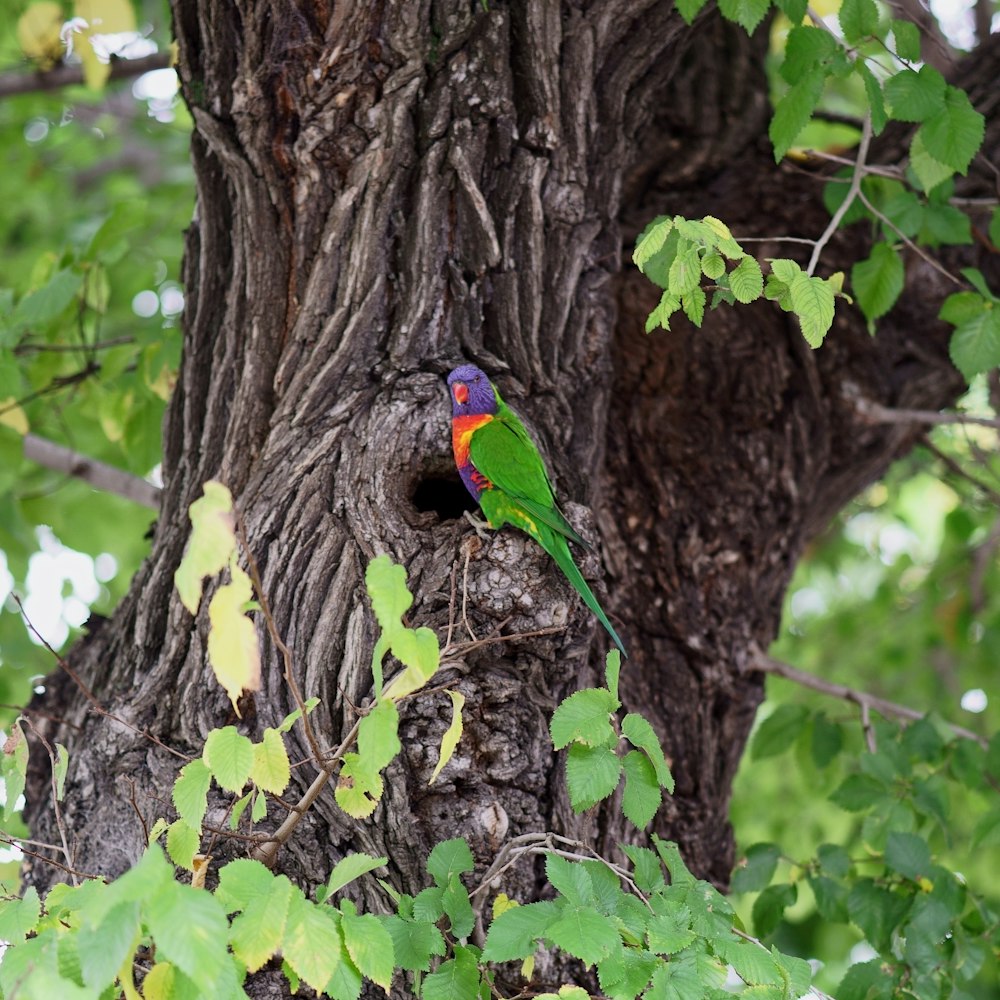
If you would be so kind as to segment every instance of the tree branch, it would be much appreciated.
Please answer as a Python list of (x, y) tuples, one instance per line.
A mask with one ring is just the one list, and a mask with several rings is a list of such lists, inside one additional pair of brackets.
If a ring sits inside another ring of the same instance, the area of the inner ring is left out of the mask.
[(108, 464), (86, 456), (34, 434), (29, 433), (24, 436), (24, 457), (45, 467), (83, 479), (97, 489), (117, 495), (154, 510), (159, 511), (161, 490), (147, 481)]
[[(926, 713), (847, 686), (828, 681), (760, 653), (752, 663), (752, 668), (767, 673), (778, 675), (810, 689), (854, 703), (860, 707), (864, 715), (873, 710), (885, 716), (914, 721), (923, 719)], [(986, 750), (989, 742), (983, 737), (963, 727), (950, 723), (946, 723), (957, 736), (975, 741)]]
[[(14, 73), (0, 74), (0, 99), (27, 93), (56, 90), (68, 86), (84, 83), (82, 67), (64, 65), (45, 72)], [(135, 77), (154, 70), (169, 68), (173, 62), (169, 50), (134, 59), (112, 59), (109, 79), (114, 80)]]
[(855, 405), (859, 414), (867, 420), (874, 423), (910, 424), (915, 423), (935, 425), (964, 424), (1000, 429), (1000, 419), (963, 414), (900, 408), (888, 408), (871, 400), (859, 398)]

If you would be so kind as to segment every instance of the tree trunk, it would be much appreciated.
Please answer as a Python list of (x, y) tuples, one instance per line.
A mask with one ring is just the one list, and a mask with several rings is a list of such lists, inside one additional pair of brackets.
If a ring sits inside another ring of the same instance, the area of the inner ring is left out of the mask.
[[(405, 565), (416, 600), (409, 621), (447, 632), (455, 571), (476, 634), (525, 632), (565, 624), (562, 632), (489, 644), (472, 653), (448, 681), (466, 695), (465, 731), (456, 757), (433, 786), (427, 784), (451, 704), (437, 694), (404, 703), (401, 757), (388, 769), (386, 798), (369, 821), (351, 821), (325, 792), (277, 860), (290, 877), (315, 885), (343, 853), (361, 849), (390, 857), (391, 881), (406, 892), (422, 887), (425, 855), (436, 841), (462, 834), (483, 862), (506, 836), (549, 828), (607, 849), (638, 837), (611, 808), (573, 816), (546, 733), (554, 704), (596, 677), (609, 642), (546, 554), (513, 528), (496, 533), (464, 566), (464, 496), (452, 464), (444, 373), (463, 360), (484, 366), (543, 448), (570, 519), (599, 547), (582, 565), (629, 646), (623, 698), (651, 715), (671, 755), (678, 788), (653, 825), (680, 842), (692, 869), (724, 885), (734, 857), (726, 814), (731, 782), (763, 689), (753, 658), (776, 634), (784, 589), (803, 547), (836, 510), (916, 440), (916, 430), (865, 425), (853, 407), (851, 391), (889, 405), (943, 406), (962, 388), (935, 315), (944, 290), (928, 267), (911, 260), (909, 296), (870, 339), (857, 313), (842, 307), (826, 347), (811, 353), (794, 323), (770, 303), (713, 312), (703, 329), (644, 335), (642, 324), (658, 293), (625, 262), (638, 230), (658, 211), (723, 217), (738, 235), (817, 235), (827, 222), (815, 174), (775, 165), (767, 141), (766, 30), (751, 38), (711, 14), (689, 30), (668, 3), (631, 0), (557, 6), (549, 1), (377, 3), (175, 1), (183, 93), (194, 114), (197, 215), (187, 234), (183, 362), (165, 426), (164, 497), (150, 555), (113, 620), (74, 648), (70, 662), (104, 708), (182, 752), (198, 753), (208, 730), (236, 721), (206, 662), (206, 611), (193, 620), (177, 598), (172, 579), (188, 534), (187, 508), (211, 477), (231, 487), (302, 692), (323, 699), (313, 725), (334, 746), (370, 694), (374, 622), (362, 584), (368, 558), (381, 551)], [(145, 845), (144, 825), (165, 814), (179, 760), (143, 736), (98, 714), (66, 679), (54, 679), (40, 701), (65, 723), (53, 733), (72, 753), (64, 812), (80, 870), (114, 876), (135, 862)], [(293, 708), (279, 656), (258, 624), (264, 645), (264, 685), (241, 728), (254, 738)], [(54, 821), (38, 761), (26, 810), (35, 836), (51, 842)], [(535, 894), (540, 873), (524, 864), (503, 886), (521, 899)], [(833, 245), (824, 266), (843, 267), (860, 248), (864, 233)], [(246, 848), (220, 838), (209, 850), (222, 861)], [(27, 877), (42, 886), (59, 874), (36, 863)], [(292, 772), (300, 790), (316, 773), (306, 764)], [(788, 255), (775, 243), (760, 256)]]

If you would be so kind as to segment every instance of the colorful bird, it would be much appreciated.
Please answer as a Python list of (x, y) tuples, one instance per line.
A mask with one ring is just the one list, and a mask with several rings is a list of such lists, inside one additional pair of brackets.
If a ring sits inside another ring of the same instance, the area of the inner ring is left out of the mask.
[(447, 379), (452, 401), (452, 440), (455, 459), (461, 479), (495, 530), (508, 523), (525, 531), (548, 552), (608, 632), (623, 656), (627, 656), (622, 642), (573, 560), (568, 545), (568, 539), (586, 548), (586, 544), (556, 506), (551, 484), (540, 453), (520, 420), (506, 404), (482, 370), (470, 364), (453, 369)]

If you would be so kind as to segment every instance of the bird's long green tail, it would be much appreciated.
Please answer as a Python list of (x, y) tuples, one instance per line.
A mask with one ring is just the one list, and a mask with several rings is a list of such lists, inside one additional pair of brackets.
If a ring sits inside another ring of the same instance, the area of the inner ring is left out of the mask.
[(551, 555), (570, 582), (580, 594), (586, 604), (595, 615), (609, 634), (626, 660), (628, 655), (622, 642), (574, 561), (564, 538), (553, 533), (543, 546)]

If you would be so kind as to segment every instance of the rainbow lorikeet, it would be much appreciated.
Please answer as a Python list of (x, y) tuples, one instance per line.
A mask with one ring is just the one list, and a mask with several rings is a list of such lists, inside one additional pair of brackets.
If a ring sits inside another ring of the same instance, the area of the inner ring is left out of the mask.
[(588, 547), (556, 505), (551, 484), (542, 457), (521, 421), (506, 404), (482, 370), (471, 364), (453, 369), (447, 379), (452, 401), (452, 438), (455, 460), (462, 480), (494, 529), (509, 523), (527, 532), (550, 554), (625, 656), (624, 646), (571, 556), (568, 541)]

